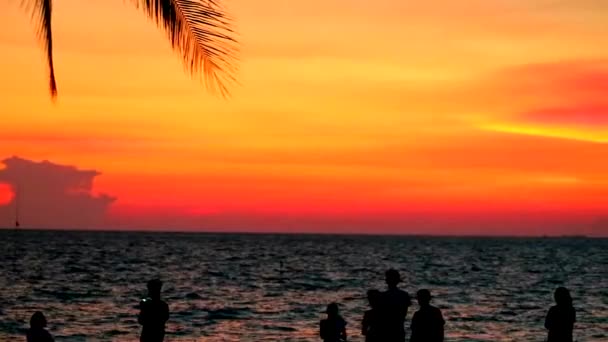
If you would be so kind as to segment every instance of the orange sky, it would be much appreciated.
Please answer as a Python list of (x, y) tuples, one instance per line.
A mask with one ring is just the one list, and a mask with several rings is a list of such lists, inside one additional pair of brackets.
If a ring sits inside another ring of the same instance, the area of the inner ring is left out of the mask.
[[(335, 0), (289, 1), (285, 0), (231, 1), (227, 4), (236, 22), (242, 45), (239, 82), (228, 101), (211, 96), (185, 74), (162, 32), (126, 1), (114, 0), (91, 2), (59, 0), (54, 7), (55, 58), (60, 100), (54, 106), (47, 95), (46, 66), (27, 14), (13, 1), (0, 2), (0, 160), (14, 155), (36, 161), (45, 160), (100, 171), (93, 190), (117, 197), (107, 214), (109, 227), (200, 229), (275, 230), (357, 232), (543, 234), (582, 233), (608, 235), (608, 79), (608, 2), (601, 0), (481, 0), (369, 1)], [(0, 204), (10, 201), (10, 187), (0, 185)], [(13, 218), (0, 218), (0, 225), (9, 225)]]

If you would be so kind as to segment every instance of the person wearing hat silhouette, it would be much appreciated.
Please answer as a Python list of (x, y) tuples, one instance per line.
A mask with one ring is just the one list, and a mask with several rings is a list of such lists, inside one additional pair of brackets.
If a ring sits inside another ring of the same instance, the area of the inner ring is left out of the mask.
[(410, 342), (444, 342), (444, 326), (445, 322), (440, 309), (430, 305), (431, 297), (430, 291), (426, 289), (422, 289), (417, 292), (416, 297), (420, 307), (418, 311), (414, 313), (411, 325), (411, 335)]
[(154, 279), (147, 282), (148, 296), (140, 302), (140, 312), (138, 318), (138, 323), (142, 326), (142, 330), (140, 338), (140, 342), (161, 342), (164, 340), (165, 332), (165, 325), (169, 317), (169, 309), (167, 303), (162, 300), (161, 297), (162, 282), (158, 279)]
[(381, 310), (383, 319), (382, 328), (383, 342), (405, 342), (405, 329), (404, 325), (408, 310), (411, 305), (411, 300), (408, 293), (398, 288), (398, 284), (402, 281), (399, 272), (394, 269), (389, 269), (385, 274), (385, 279), (388, 289), (382, 293)]
[(326, 319), (321, 320), (320, 325), (320, 335), (321, 339), (325, 342), (343, 342), (347, 341), (346, 328), (346, 321), (340, 316), (339, 312), (339, 308), (337, 303), (332, 303), (327, 306), (326, 313), (328, 314)]
[(26, 342), (55, 342), (52, 336), (45, 328), (47, 325), (47, 321), (43, 313), (37, 310), (32, 316), (30, 320), (30, 329), (28, 329), (26, 336)]

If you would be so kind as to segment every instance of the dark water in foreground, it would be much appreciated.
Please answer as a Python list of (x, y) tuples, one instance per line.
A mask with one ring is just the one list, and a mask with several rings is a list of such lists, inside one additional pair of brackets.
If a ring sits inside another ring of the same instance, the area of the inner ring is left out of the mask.
[[(165, 281), (165, 295), (172, 312), (166, 341), (316, 341), (318, 321), (326, 304), (332, 301), (341, 303), (342, 312), (348, 322), (351, 341), (363, 341), (359, 334), (359, 323), (366, 306), (363, 293), (370, 288), (383, 288), (382, 272), (389, 267), (399, 268), (405, 279), (403, 287), (411, 293), (421, 287), (430, 288), (436, 297), (433, 301), (445, 312), (447, 341), (544, 341), (543, 319), (552, 302), (552, 290), (563, 284), (571, 289), (578, 315), (575, 336), (578, 341), (608, 341), (608, 240), (568, 239), (494, 239), (328, 236), (169, 234), (64, 232), (0, 232), (0, 341), (23, 341), (23, 331), (33, 310), (43, 310), (50, 322), (49, 327), (57, 341), (135, 341), (138, 337), (135, 306), (145, 293), (145, 280), (159, 276)], [(281, 260), (285, 265), (282, 280), (279, 264)]]

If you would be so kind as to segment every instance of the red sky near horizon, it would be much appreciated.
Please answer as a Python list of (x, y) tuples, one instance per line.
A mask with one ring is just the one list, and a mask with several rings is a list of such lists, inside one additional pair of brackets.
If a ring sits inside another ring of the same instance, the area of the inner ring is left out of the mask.
[[(94, 180), (93, 194), (105, 193), (115, 197), (100, 225), (109, 228), (163, 228), (215, 230), (547, 235), (560, 234), (608, 235), (608, 2), (601, 0), (479, 0), (375, 1), (319, 0), (296, 2), (283, 0), (227, 1), (241, 40), (240, 83), (228, 101), (207, 94), (200, 84), (188, 78), (161, 31), (126, 1), (87, 2), (67, 0), (56, 2), (54, 9), (55, 58), (60, 97), (55, 106), (48, 98), (45, 63), (27, 13), (15, 2), (0, 3), (0, 159), (16, 156), (101, 172)], [(0, 184), (0, 205), (11, 206), (12, 188)], [(7, 214), (0, 218), (0, 226), (9, 226), (13, 219)]]

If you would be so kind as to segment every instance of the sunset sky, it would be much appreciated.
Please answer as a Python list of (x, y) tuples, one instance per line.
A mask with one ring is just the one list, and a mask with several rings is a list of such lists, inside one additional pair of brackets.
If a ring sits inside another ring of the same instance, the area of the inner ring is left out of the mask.
[[(47, 94), (46, 65), (28, 14), (14, 1), (0, 1), (0, 160), (15, 157), (97, 171), (89, 198), (106, 194), (114, 198), (91, 225), (96, 228), (384, 233), (545, 235), (568, 234), (608, 235), (608, 0), (428, 0), (412, 1), (394, 0), (226, 1), (241, 42), (239, 82), (228, 101), (207, 93), (200, 83), (188, 77), (162, 32), (126, 0), (57, 0), (54, 9), (55, 58), (59, 97), (54, 105)], [(58, 195), (27, 210), (28, 203), (53, 180), (41, 174), (34, 185), (27, 177), (21, 180), (24, 223), (45, 211), (72, 211), (72, 202)], [(13, 187), (0, 184), (0, 226), (12, 226)], [(47, 224), (30, 220), (29, 226), (71, 227), (56, 215)]]

